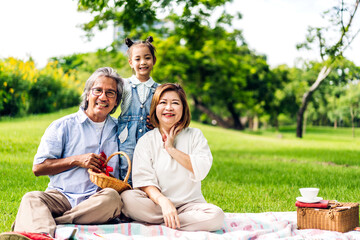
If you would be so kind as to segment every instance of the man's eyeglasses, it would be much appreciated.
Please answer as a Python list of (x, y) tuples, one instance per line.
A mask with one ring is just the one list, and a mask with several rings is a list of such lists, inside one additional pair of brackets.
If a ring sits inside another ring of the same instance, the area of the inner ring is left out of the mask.
[[(93, 95), (98, 96), (100, 96), (103, 92), (104, 90), (101, 88), (92, 88), (91, 90)], [(116, 97), (117, 93), (116, 95), (116, 91), (112, 90), (109, 90), (105, 91), (105, 93), (106, 97), (111, 98), (112, 98)]]

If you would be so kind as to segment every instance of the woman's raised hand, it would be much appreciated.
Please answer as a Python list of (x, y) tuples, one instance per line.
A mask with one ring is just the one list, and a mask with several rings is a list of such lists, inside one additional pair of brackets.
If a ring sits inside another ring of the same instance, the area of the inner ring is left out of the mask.
[(166, 227), (169, 227), (173, 229), (180, 228), (180, 221), (178, 216), (177, 211), (175, 207), (171, 201), (167, 198), (165, 196), (161, 195), (157, 200), (162, 210), (164, 222)]
[(177, 124), (175, 124), (172, 128), (171, 126), (169, 133), (168, 133), (163, 129), (162, 133), (163, 132), (162, 136), (164, 143), (164, 147), (167, 151), (170, 148), (174, 148), (174, 142), (175, 138), (179, 133), (181, 130)]
[(179, 150), (174, 147), (174, 142), (175, 138), (181, 131), (182, 130), (178, 125), (174, 125), (170, 130), (168, 134), (163, 128), (162, 131), (162, 136), (164, 144), (164, 147), (168, 154), (174, 159), (191, 172), (194, 173), (189, 155)]

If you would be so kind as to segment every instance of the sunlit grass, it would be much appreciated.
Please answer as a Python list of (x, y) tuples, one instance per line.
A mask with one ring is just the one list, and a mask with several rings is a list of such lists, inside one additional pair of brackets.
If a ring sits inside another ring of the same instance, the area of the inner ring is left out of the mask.
[(52, 121), (70, 113), (77, 111), (77, 107), (65, 110), (56, 113), (41, 115), (35, 115), (23, 118), (7, 119), (2, 119), (0, 122), (0, 170), (1, 174), (0, 181), (0, 232), (9, 230), (13, 221), (14, 221), (21, 198), (27, 191), (41, 190), (45, 190), (48, 182), (48, 177), (35, 177), (32, 172), (32, 162), (41, 138), (45, 130)]
[[(278, 132), (272, 129), (258, 132), (229, 130), (193, 122), (190, 126), (200, 128), (208, 140), (214, 159), (212, 168), (206, 179), (202, 182), (204, 195), (208, 202), (214, 203), (222, 208), (227, 212), (295, 211), (295, 200), (299, 193), (298, 188), (310, 186), (320, 188), (319, 197), (341, 201), (358, 202), (360, 191), (358, 186), (360, 173), (359, 148), (360, 140), (352, 137), (351, 129), (339, 129), (316, 127), (308, 127), (304, 139), (296, 139), (294, 127), (283, 128)], [(0, 124), (0, 151), (1, 155), (0, 172), (0, 231), (8, 231), (15, 218), (21, 198), (28, 191), (45, 190), (48, 182), (48, 177), (35, 177), (31, 171), (33, 159), (42, 135), (52, 121), (65, 115), (78, 111), (76, 107), (51, 114), (39, 115), (16, 119), (1, 119)]]
[[(201, 128), (208, 140), (213, 153), (214, 161), (211, 172), (203, 183), (203, 192), (207, 200), (221, 206), (226, 212), (253, 212), (276, 211), (295, 211), (294, 201), (299, 194), (298, 188), (303, 187), (320, 187), (320, 195), (326, 199), (335, 199), (339, 201), (358, 201), (360, 192), (358, 188), (358, 176), (360, 172), (358, 157), (360, 152), (358, 148), (360, 140), (352, 138), (350, 129), (332, 129), (308, 128), (308, 132), (302, 140), (295, 137), (295, 129), (277, 132), (273, 131), (265, 131), (258, 133), (233, 131), (193, 123), (192, 126)], [(341, 137), (336, 137), (337, 133)], [(280, 139), (279, 134), (283, 135)]]

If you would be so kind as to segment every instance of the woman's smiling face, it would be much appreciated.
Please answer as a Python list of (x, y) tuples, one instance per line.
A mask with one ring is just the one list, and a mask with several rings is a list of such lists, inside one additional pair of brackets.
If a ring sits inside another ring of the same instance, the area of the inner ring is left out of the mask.
[(163, 94), (160, 98), (160, 100), (156, 108), (156, 115), (159, 121), (160, 128), (164, 128), (168, 130), (169, 129), (181, 120), (183, 112), (183, 105), (179, 96), (175, 91), (167, 91), (163, 93)]

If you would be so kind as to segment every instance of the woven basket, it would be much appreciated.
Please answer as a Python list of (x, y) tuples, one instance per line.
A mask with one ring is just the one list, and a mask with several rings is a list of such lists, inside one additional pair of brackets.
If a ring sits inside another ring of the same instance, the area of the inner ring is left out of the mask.
[(92, 170), (93, 169), (88, 169), (88, 171), (90, 175), (90, 180), (95, 184), (101, 188), (112, 188), (119, 192), (120, 193), (126, 190), (131, 189), (131, 186), (127, 183), (130, 175), (131, 169), (131, 162), (129, 158), (126, 153), (119, 151), (121, 152), (118, 152), (114, 153), (107, 158), (105, 162), (107, 164), (108, 162), (113, 156), (118, 155), (122, 155), (126, 157), (128, 164), (128, 171), (124, 180), (125, 181), (122, 181), (116, 178), (112, 175), (108, 176), (103, 173), (97, 173)]
[(343, 232), (347, 232), (352, 230), (359, 225), (359, 203), (336, 203), (328, 209), (307, 208), (297, 207), (297, 221), (298, 229), (317, 229), (334, 231)]

